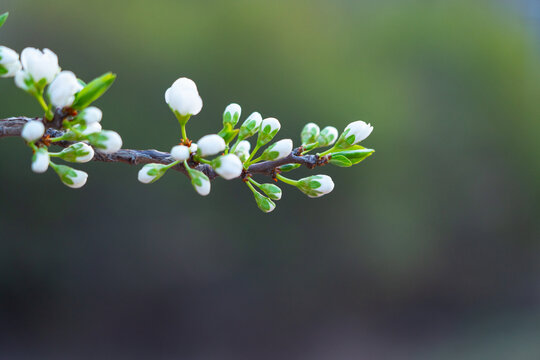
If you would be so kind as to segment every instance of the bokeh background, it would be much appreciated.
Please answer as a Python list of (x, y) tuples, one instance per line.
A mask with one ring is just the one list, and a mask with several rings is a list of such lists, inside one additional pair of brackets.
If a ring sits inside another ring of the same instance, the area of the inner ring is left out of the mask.
[[(0, 358), (5, 359), (419, 359), (540, 359), (540, 145), (540, 70), (539, 63), (540, 5), (538, 1), (352, 1), (283, 1), (1, 0), (0, 12), (10, 11), (10, 18), (0, 33), (0, 43), (21, 51), (25, 46), (49, 47), (59, 54), (61, 66), (89, 80), (109, 70), (118, 73), (117, 83), (98, 103), (105, 113), (103, 125), (122, 134), (125, 147), (167, 150), (179, 140), (179, 126), (164, 102), (163, 93), (178, 76), (195, 79), (205, 103), (202, 113), (190, 121), (188, 132), (194, 138), (219, 130), (222, 111), (229, 102), (240, 102), (246, 115), (253, 111), (279, 118), (283, 126), (279, 136), (298, 140), (301, 127), (309, 121), (341, 128), (358, 118), (372, 123), (376, 129), (364, 143), (377, 153), (353, 169), (328, 166), (319, 170), (332, 176), (337, 186), (331, 195), (312, 201), (295, 189), (284, 187), (284, 195), (273, 214), (259, 212), (248, 189), (239, 182), (214, 181), (211, 196), (199, 198), (183, 175), (173, 172), (149, 187), (136, 181), (138, 168), (123, 164), (94, 163), (77, 166), (91, 173), (87, 187), (77, 191), (63, 186), (52, 171), (40, 176), (30, 172), (30, 153), (19, 138), (2, 139), (0, 148)], [(36, 102), (5, 79), (0, 82), (0, 117), (41, 115)], [(311, 172), (298, 169), (297, 178)]]

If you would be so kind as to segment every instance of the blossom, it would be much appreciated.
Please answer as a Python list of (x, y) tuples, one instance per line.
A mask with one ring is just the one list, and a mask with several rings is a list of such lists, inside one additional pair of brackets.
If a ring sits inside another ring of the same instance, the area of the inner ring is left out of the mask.
[[(23, 69), (21, 76), (26, 80), (30, 79), (34, 84), (41, 83), (43, 85), (51, 83), (60, 71), (60, 68), (58, 64), (58, 58), (55, 53), (48, 49), (44, 49), (43, 52), (35, 48), (28, 47), (23, 50), (21, 54), (21, 61)], [(24, 88), (18, 83), (16, 78), (16, 82), (18, 86)]]
[(257, 144), (257, 145), (262, 146), (266, 144), (271, 141), (280, 129), (281, 125), (279, 121), (275, 118), (265, 118), (261, 123)]
[(338, 130), (334, 127), (330, 126), (326, 126), (320, 133), (317, 139), (318, 144), (322, 147), (327, 146), (333, 145), (337, 139), (338, 137)]
[(209, 134), (211, 135), (206, 135), (201, 138), (197, 143), (198, 147), (198, 153), (202, 156), (208, 156), (217, 154), (225, 150), (226, 146), (225, 142), (223, 138), (216, 134)]
[(217, 158), (213, 160), (212, 164), (217, 174), (224, 178), (224, 179), (229, 180), (239, 177), (242, 173), (243, 167), (241, 160), (236, 155), (232, 154), (228, 154)]
[(251, 145), (248, 140), (242, 140), (237, 144), (235, 149), (234, 154), (238, 156), (241, 161), (244, 162), (249, 158)]
[(102, 119), (103, 114), (101, 110), (94, 106), (92, 106), (85, 109), (76, 117), (82, 120), (88, 125), (93, 123), (100, 122)]
[(189, 159), (190, 155), (190, 150), (187, 146), (183, 145), (176, 145), (178, 146), (174, 146), (171, 150), (171, 155), (175, 160), (182, 161)]
[(22, 130), (21, 135), (27, 142), (32, 142), (37, 140), (41, 138), (45, 132), (45, 128), (44, 124), (40, 121), (34, 120), (27, 122), (24, 126)]
[(312, 122), (310, 122), (305, 125), (301, 133), (301, 137), (302, 145), (306, 145), (315, 142), (320, 133), (320, 129), (318, 125)]
[(270, 146), (265, 150), (261, 156), (261, 159), (266, 160), (278, 160), (287, 157), (292, 151), (293, 147), (293, 143), (291, 139), (284, 139), (279, 141), (278, 141)]
[(34, 154), (32, 160), (31, 170), (36, 173), (41, 173), (45, 172), (48, 168), (50, 160), (50, 157), (48, 152), (46, 148), (38, 148)]
[(350, 147), (360, 142), (369, 136), (373, 130), (373, 127), (363, 121), (358, 121), (351, 123), (347, 126), (342, 134), (336, 143), (336, 147), (341, 148), (345, 148)]
[(190, 115), (196, 115), (202, 110), (203, 103), (198, 91), (196, 84), (190, 79), (183, 77), (175, 81), (165, 94), (165, 99), (167, 103), (173, 111), (184, 117)]
[(14, 76), (20, 70), (22, 66), (19, 60), (19, 54), (13, 50), (4, 46), (0, 46), (0, 76), (5, 78)]
[(75, 94), (82, 90), (83, 86), (78, 80), (74, 73), (70, 71), (63, 71), (57, 75), (53, 82), (49, 86), (47, 91), (51, 102), (55, 107), (62, 108), (72, 105), (75, 99)]
[(225, 110), (223, 116), (223, 123), (224, 125), (228, 123), (230, 123), (233, 128), (235, 127), (238, 122), (240, 118), (241, 114), (241, 106), (235, 103), (231, 103), (233, 104), (228, 105)]
[(313, 198), (319, 197), (329, 193), (334, 189), (334, 183), (330, 177), (326, 175), (315, 175), (309, 177), (298, 180), (297, 185), (296, 185), (299, 189), (310, 197)]

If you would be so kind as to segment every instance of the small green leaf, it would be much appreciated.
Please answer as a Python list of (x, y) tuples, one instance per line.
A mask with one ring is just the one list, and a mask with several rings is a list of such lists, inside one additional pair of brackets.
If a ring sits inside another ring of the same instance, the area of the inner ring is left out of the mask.
[(341, 167), (349, 167), (353, 165), (353, 163), (346, 157), (342, 155), (332, 155), (332, 156), (329, 162), (334, 165)]
[(7, 12), (0, 15), (0, 28), (1, 28), (3, 24), (4, 24), (8, 17), (9, 13)]
[(96, 78), (84, 87), (76, 96), (76, 98), (72, 106), (73, 109), (80, 110), (84, 109), (101, 96), (105, 93), (115, 80), (116, 75), (111, 73), (106, 73), (100, 77)]
[(334, 153), (332, 155), (330, 162), (333, 163), (332, 161), (337, 157), (342, 158), (340, 157), (344, 157), (348, 159), (352, 164), (353, 165), (358, 163), (362, 161), (366, 158), (373, 154), (375, 151), (372, 149), (366, 149), (362, 148), (362, 149), (351, 150), (347, 150)]

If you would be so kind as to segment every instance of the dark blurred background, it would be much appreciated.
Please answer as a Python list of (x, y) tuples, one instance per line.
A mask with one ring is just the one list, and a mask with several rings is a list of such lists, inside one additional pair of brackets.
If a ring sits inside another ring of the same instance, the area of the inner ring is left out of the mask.
[[(540, 359), (540, 161), (540, 69), (539, 64), (540, 4), (536, 1), (335, 1), (0, 0), (0, 12), (10, 11), (10, 18), (0, 32), (0, 43), (20, 51), (26, 46), (49, 47), (59, 55), (61, 67), (89, 80), (109, 70), (118, 73), (117, 83), (97, 104), (104, 110), (103, 127), (119, 131), (126, 147), (168, 149), (179, 140), (179, 126), (164, 101), (164, 92), (180, 75), (195, 79), (205, 103), (202, 113), (190, 120), (188, 132), (194, 138), (219, 130), (223, 108), (232, 101), (242, 104), (245, 116), (253, 111), (279, 118), (283, 126), (279, 136), (298, 140), (301, 127), (309, 121), (340, 128), (358, 119), (373, 123), (375, 129), (364, 145), (376, 149), (376, 154), (352, 169), (328, 166), (319, 170), (332, 176), (337, 186), (332, 194), (313, 201), (289, 186), (273, 214), (260, 213), (247, 188), (237, 181), (214, 181), (211, 196), (200, 198), (183, 175), (173, 172), (149, 187), (136, 181), (138, 168), (122, 164), (93, 163), (75, 166), (91, 173), (86, 187), (75, 191), (62, 185), (52, 170), (40, 176), (30, 172), (30, 151), (16, 138), (0, 140), (0, 310), (0, 359), (9, 359), (421, 359)], [(0, 80), (0, 117), (42, 115), (37, 103), (7, 79)], [(298, 170), (294, 177), (312, 173)]]

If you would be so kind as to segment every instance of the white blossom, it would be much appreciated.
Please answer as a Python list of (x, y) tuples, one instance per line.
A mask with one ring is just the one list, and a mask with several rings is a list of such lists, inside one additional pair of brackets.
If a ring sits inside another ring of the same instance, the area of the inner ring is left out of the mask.
[(228, 154), (215, 159), (213, 162), (216, 173), (226, 180), (230, 180), (238, 177), (241, 175), (243, 168), (242, 162), (240, 160), (236, 155), (232, 154)]
[[(81, 132), (83, 136), (85, 136), (102, 131), (102, 127), (100, 123), (96, 122), (95, 122), (87, 125)], [(83, 127), (78, 126), (76, 128), (80, 129)]]
[(77, 79), (74, 73), (70, 71), (63, 71), (57, 75), (53, 82), (49, 86), (47, 91), (51, 102), (55, 107), (62, 108), (72, 105), (75, 99), (75, 94), (82, 90), (83, 86)]
[(251, 145), (248, 140), (241, 140), (236, 147), (234, 154), (238, 156), (242, 162), (244, 162), (249, 158)]
[(92, 160), (95, 154), (94, 149), (86, 143), (80, 142), (76, 144), (74, 144), (78, 147), (76, 151), (76, 155), (74, 159), (76, 163), (84, 163), (88, 162)]
[(45, 80), (46, 84), (51, 83), (60, 71), (57, 55), (49, 49), (44, 49), (43, 52), (35, 48), (28, 47), (24, 49), (21, 54), (21, 61), (25, 77), (29, 75), (35, 83)]
[(267, 118), (262, 121), (260, 131), (264, 131), (270, 133), (276, 132), (280, 130), (281, 126), (280, 122), (275, 118)]
[(318, 125), (312, 122), (310, 122), (305, 125), (301, 133), (301, 138), (303, 146), (304, 145), (315, 142), (320, 133), (320, 129)]
[(31, 168), (33, 172), (37, 173), (41, 173), (45, 172), (48, 168), (50, 160), (49, 152), (45, 149), (41, 149), (41, 148), (36, 151), (36, 152), (33, 157)]
[(369, 124), (368, 124), (363, 121), (357, 121), (349, 124), (345, 129), (343, 134), (347, 138), (354, 136), (352, 143), (348, 142), (351, 145), (357, 144), (368, 137), (371, 133), (373, 131), (373, 127)]
[(225, 150), (226, 146), (225, 142), (223, 138), (216, 134), (209, 134), (211, 135), (206, 135), (201, 138), (197, 143), (198, 147), (198, 151), (201, 156), (208, 156), (217, 154)]
[(205, 177), (199, 177), (200, 184), (193, 183), (195, 189), (199, 195), (203, 196), (207, 196), (210, 192), (211, 188), (211, 185), (209, 179)]
[(223, 120), (224, 124), (228, 122), (230, 122), (233, 127), (235, 126), (240, 118), (241, 114), (241, 106), (235, 103), (231, 103), (233, 104), (228, 105), (225, 110), (223, 116)]
[(87, 125), (98, 122), (100, 122), (102, 119), (103, 114), (101, 110), (94, 106), (92, 106), (85, 109), (79, 114), (78, 118), (82, 119)]
[(184, 145), (175, 145), (171, 150), (171, 155), (175, 160), (182, 161), (189, 159), (190, 155), (190, 148)]
[(248, 117), (242, 124), (239, 131), (238, 138), (241, 140), (251, 137), (259, 131), (262, 122), (262, 118), (261, 113), (255, 112), (248, 116)]
[(338, 130), (334, 127), (330, 126), (326, 126), (320, 133), (318, 137), (317, 141), (321, 147), (333, 145), (337, 139), (338, 137)]
[(293, 148), (293, 143), (291, 139), (285, 139), (278, 141), (267, 148), (264, 152), (261, 157), (265, 160), (278, 160), (286, 157), (292, 152)]
[(177, 112), (182, 116), (191, 115), (196, 115), (202, 110), (203, 103), (198, 91), (196, 84), (190, 79), (183, 77), (176, 80), (170, 88), (165, 92), (165, 99), (167, 103), (171, 108), (173, 110)]
[(101, 152), (108, 154), (113, 153), (121, 149), (122, 145), (122, 140), (120, 136), (117, 132), (109, 130), (102, 130), (98, 135), (98, 141), (91, 143), (98, 148)]
[(163, 169), (163, 165), (159, 164), (146, 164), (146, 165), (142, 167), (138, 173), (138, 179), (141, 183), (148, 184), (160, 178), (163, 174), (162, 169)]
[(0, 76), (5, 78), (9, 77), (13, 77), (20, 69), (21, 71), (22, 66), (19, 60), (19, 54), (13, 50), (4, 46), (0, 46), (0, 70), (5, 70), (0, 72)]
[(198, 148), (198, 147), (197, 143), (192, 143), (190, 147), (189, 148), (190, 153), (192, 154), (197, 152)]
[(64, 176), (73, 182), (71, 184), (67, 182), (62, 178), (64, 184), (71, 188), (80, 188), (85, 185), (87, 181), (88, 175), (86, 172), (78, 170), (72, 169), (71, 169), (74, 173), (69, 172)]
[(44, 125), (41, 121), (33, 120), (26, 123), (23, 128), (21, 135), (27, 142), (31, 142), (35, 141), (39, 139), (44, 135), (45, 129)]
[(311, 198), (315, 198), (320, 197), (331, 192), (334, 188), (334, 183), (330, 177), (326, 175), (315, 175), (309, 177), (298, 180), (297, 187)]

